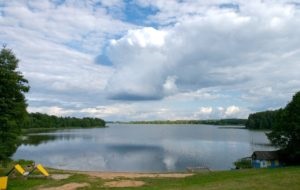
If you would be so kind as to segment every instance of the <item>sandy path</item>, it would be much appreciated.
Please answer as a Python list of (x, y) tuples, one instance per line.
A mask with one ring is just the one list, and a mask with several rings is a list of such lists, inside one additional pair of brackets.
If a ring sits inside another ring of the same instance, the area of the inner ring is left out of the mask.
[(118, 181), (114, 181), (106, 182), (105, 181), (104, 186), (109, 187), (135, 187), (142, 186), (146, 183), (142, 181), (128, 180), (120, 180)]
[(123, 177), (124, 178), (161, 178), (159, 177), (166, 178), (183, 178), (185, 177), (195, 175), (192, 173), (141, 173), (123, 172), (76, 172), (78, 173), (85, 174), (94, 177), (99, 177), (103, 179), (111, 179)]
[(82, 187), (86, 187), (90, 185), (87, 183), (69, 183), (64, 185), (56, 187), (43, 188), (39, 188), (39, 190), (75, 190)]
[[(136, 178), (183, 178), (185, 177), (195, 175), (192, 173), (144, 173), (122, 172), (89, 172), (69, 171), (65, 170), (63, 171), (69, 173), (67, 174), (52, 174), (52, 178), (58, 180), (69, 178), (72, 173), (83, 174), (88, 175), (92, 177), (97, 177), (101, 178), (105, 180), (114, 180), (112, 181), (108, 181), (104, 182), (104, 187), (135, 187), (142, 186), (146, 183), (144, 181), (136, 180), (133, 179)], [(75, 190), (78, 188), (89, 186), (91, 184), (85, 183), (70, 183), (57, 187), (48, 187), (50, 188), (43, 187), (37, 188), (40, 190), (61, 190), (59, 189), (68, 190)], [(126, 179), (117, 179), (119, 178), (128, 178)]]

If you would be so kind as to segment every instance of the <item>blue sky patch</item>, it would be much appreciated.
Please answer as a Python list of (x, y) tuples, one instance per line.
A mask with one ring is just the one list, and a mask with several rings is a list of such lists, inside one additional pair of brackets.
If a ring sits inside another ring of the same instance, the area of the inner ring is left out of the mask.
[(147, 23), (148, 19), (149, 16), (154, 15), (158, 12), (158, 9), (155, 8), (150, 6), (151, 7), (142, 7), (136, 4), (132, 1), (130, 0), (126, 0), (126, 6), (124, 11), (125, 17), (125, 21), (131, 23), (139, 25), (146, 25), (150, 23)]
[(239, 4), (231, 3), (223, 3), (225, 4), (221, 4), (220, 3), (219, 8), (224, 9), (232, 9), (236, 11), (239, 11), (240, 9)]
[(50, 0), (57, 6), (61, 5), (65, 3), (65, 0)]
[(70, 41), (64, 44), (67, 46), (78, 51), (82, 51), (83, 50), (82, 45), (83, 44), (79, 41), (77, 40), (74, 40)]
[(98, 55), (95, 59), (95, 63), (107, 66), (111, 66), (113, 65), (109, 58), (106, 54), (107, 53), (105, 53)]
[(150, 101), (159, 100), (163, 98), (162, 96), (158, 94), (149, 95), (145, 95), (134, 93), (126, 92), (122, 92), (111, 96), (110, 99), (112, 100), (129, 101)]

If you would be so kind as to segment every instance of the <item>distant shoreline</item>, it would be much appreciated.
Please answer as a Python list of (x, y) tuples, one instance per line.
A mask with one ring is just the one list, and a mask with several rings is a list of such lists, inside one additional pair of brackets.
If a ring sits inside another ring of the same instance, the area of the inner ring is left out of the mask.
[(220, 119), (202, 120), (162, 120), (144, 121), (132, 121), (124, 122), (120, 121), (112, 122), (108, 122), (106, 123), (119, 124), (196, 124), (194, 125), (200, 124), (213, 125), (230, 126), (234, 125), (235, 126), (245, 126), (247, 119), (242, 119), (233, 118), (229, 119)]

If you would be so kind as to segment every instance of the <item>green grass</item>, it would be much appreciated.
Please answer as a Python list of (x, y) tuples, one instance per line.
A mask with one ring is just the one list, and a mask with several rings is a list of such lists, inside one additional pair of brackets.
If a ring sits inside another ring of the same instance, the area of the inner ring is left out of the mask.
[(34, 161), (30, 160), (26, 160), (20, 159), (21, 160), (12, 161), (8, 162), (6, 166), (4, 168), (1, 164), (0, 167), (0, 176), (4, 176), (15, 166), (13, 165), (19, 164), (24, 168), (25, 168), (29, 165), (33, 165)]
[(295, 189), (300, 189), (300, 167), (294, 167), (292, 168), (268, 169), (251, 169), (247, 170), (227, 171), (198, 174), (197, 175), (181, 179), (167, 180), (169, 179), (145, 179), (148, 185), (140, 189), (198, 189), (205, 190), (220, 189), (224, 190), (241, 189), (245, 190), (262, 189), (287, 189), (291, 190)]
[[(139, 178), (135, 180), (144, 181), (145, 185), (141, 187), (129, 188), (120, 188), (123, 189), (142, 189), (146, 190), (151, 189), (175, 189), (173, 190), (181, 189), (194, 190), (198, 189), (205, 190), (240, 190), (247, 190), (264, 189), (262, 190), (275, 189), (296, 190), (300, 189), (300, 167), (286, 167), (288, 168), (268, 169), (251, 169), (245, 170), (223, 171), (219, 171), (204, 173), (199, 173), (189, 177), (183, 178)], [(43, 178), (27, 178), (19, 177), (9, 180), (8, 190), (13, 190), (36, 189), (41, 186), (54, 187), (73, 182), (82, 183), (86, 182), (90, 184), (90, 187), (79, 188), (88, 190), (95, 189), (111, 189), (103, 186), (105, 180), (100, 179), (81, 174), (73, 174), (68, 179), (58, 180)], [(54, 170), (49, 169), (50, 174), (59, 173), (64, 173), (64, 171)], [(119, 188), (111, 188), (115, 190)], [(110, 179), (105, 181), (111, 181)]]

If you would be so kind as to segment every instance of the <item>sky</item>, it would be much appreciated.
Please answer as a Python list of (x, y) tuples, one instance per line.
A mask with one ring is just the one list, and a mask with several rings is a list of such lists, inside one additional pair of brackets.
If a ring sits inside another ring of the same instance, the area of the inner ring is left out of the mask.
[(0, 0), (0, 43), (13, 50), (19, 61), (19, 69), (32, 87), (26, 96), (29, 112), (40, 112), (58, 116), (97, 117), (110, 121), (198, 119), (245, 118), (253, 112), (277, 109), (286, 105), (300, 88), (300, 1), (296, 0), (287, 1), (279, 0), (158, 0)]

